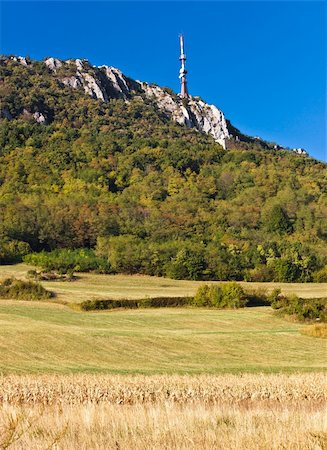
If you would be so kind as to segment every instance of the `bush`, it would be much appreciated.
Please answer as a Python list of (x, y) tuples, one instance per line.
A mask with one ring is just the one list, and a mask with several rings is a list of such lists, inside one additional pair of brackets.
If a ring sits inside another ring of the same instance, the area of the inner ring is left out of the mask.
[(150, 298), (133, 300), (125, 299), (120, 299), (116, 300), (112, 299), (99, 299), (89, 300), (85, 301), (80, 304), (81, 309), (85, 311), (98, 310), (108, 310), (120, 308), (134, 309), (145, 308), (173, 307), (178, 307), (190, 305), (192, 297), (159, 297), (155, 298)]
[(272, 267), (269, 267), (265, 265), (260, 265), (260, 266), (250, 269), (246, 272), (246, 281), (259, 282), (270, 282), (273, 280), (274, 276), (274, 271)]
[(24, 256), (28, 254), (31, 250), (30, 245), (26, 242), (15, 240), (2, 240), (0, 243), (0, 264), (12, 264), (16, 263), (21, 262)]
[(291, 315), (302, 321), (309, 320), (319, 320), (323, 322), (327, 322), (327, 298), (323, 298), (309, 299), (298, 298), (296, 295), (286, 296), (277, 295), (275, 300), (273, 300), (271, 304), (272, 308), (277, 309), (281, 315), (285, 315), (283, 314)]
[(276, 305), (277, 305), (279, 300), (281, 297), (281, 289), (277, 288), (274, 288), (272, 292), (269, 294), (268, 299), (269, 300), (272, 307), (276, 309)]
[(93, 250), (87, 249), (78, 249), (74, 250), (66, 249), (59, 249), (48, 252), (32, 253), (24, 257), (24, 262), (36, 266), (40, 267), (46, 271), (57, 271), (62, 274), (77, 272), (83, 272), (96, 271), (102, 273), (111, 273), (111, 268), (110, 264), (105, 258), (96, 256)]
[(0, 284), (0, 297), (5, 298), (15, 299), (22, 300), (45, 300), (50, 298), (54, 296), (54, 294), (44, 288), (41, 284), (30, 281), (26, 281), (18, 280), (12, 278), (8, 278)]
[(327, 282), (327, 266), (325, 266), (325, 267), (318, 271), (313, 274), (313, 281), (318, 283), (322, 283)]
[(238, 283), (234, 282), (230, 282), (220, 285), (204, 285), (199, 287), (194, 297), (192, 304), (195, 306), (199, 306), (219, 308), (238, 308), (246, 306), (248, 302), (248, 299), (242, 287)]

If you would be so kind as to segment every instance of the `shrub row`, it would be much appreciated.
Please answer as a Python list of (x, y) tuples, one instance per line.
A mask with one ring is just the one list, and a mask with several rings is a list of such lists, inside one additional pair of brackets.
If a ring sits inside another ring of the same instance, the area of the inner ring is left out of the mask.
[(291, 315), (302, 321), (309, 320), (319, 320), (322, 322), (327, 322), (327, 298), (316, 298), (306, 299), (300, 298), (295, 295), (288, 296), (284, 296), (280, 294), (280, 290), (277, 289), (273, 291), (270, 297), (271, 303), (272, 308), (278, 310), (280, 314), (285, 315)]
[(98, 310), (107, 310), (121, 308), (131, 309), (148, 308), (171, 307), (179, 307), (184, 306), (191, 305), (192, 297), (158, 297), (156, 298), (150, 298), (134, 300), (124, 299), (120, 299), (116, 300), (112, 299), (99, 299), (89, 300), (85, 301), (80, 304), (81, 309), (85, 311)]
[(50, 252), (44, 252), (28, 254), (23, 259), (26, 263), (40, 267), (45, 271), (56, 271), (62, 273), (85, 272), (92, 271), (103, 273), (112, 273), (143, 274), (168, 277), (175, 279), (190, 279), (207, 281), (211, 280), (277, 281), (283, 282), (300, 281), (308, 281), (325, 282), (327, 278), (327, 268), (323, 268), (316, 272), (313, 269), (319, 267), (308, 260), (304, 250), (293, 253), (288, 249), (291, 253), (287, 258), (282, 256), (284, 250), (277, 247), (273, 250), (262, 246), (252, 247), (249, 255), (230, 245), (197, 243), (179, 240), (160, 242), (154, 242), (131, 235), (99, 237), (95, 250), (85, 248), (75, 249), (57, 249)]
[(0, 264), (12, 264), (16, 263), (21, 262), (24, 256), (31, 252), (30, 245), (26, 242), (11, 239), (1, 238), (0, 241)]
[(245, 293), (242, 287), (237, 282), (231, 282), (221, 285), (203, 285), (199, 287), (194, 297), (161, 297), (136, 300), (120, 299), (122, 300), (104, 299), (100, 299), (88, 300), (81, 303), (81, 309), (86, 311), (95, 310), (105, 310), (119, 308), (129, 308), (133, 309), (142, 308), (173, 307), (189, 306), (202, 307), (210, 307), (222, 309), (225, 308), (238, 308), (246, 306), (249, 303), (250, 295)]
[(12, 278), (8, 278), (0, 284), (0, 298), (6, 298), (22, 300), (45, 300), (50, 298), (54, 296), (54, 294), (44, 288), (41, 284), (28, 281), (17, 280)]

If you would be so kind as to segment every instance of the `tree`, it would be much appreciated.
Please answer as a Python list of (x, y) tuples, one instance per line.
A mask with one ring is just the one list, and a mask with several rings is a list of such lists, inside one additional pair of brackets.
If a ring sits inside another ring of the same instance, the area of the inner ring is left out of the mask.
[(292, 230), (292, 225), (288, 216), (286, 212), (281, 206), (277, 205), (271, 209), (266, 225), (267, 229), (272, 232), (276, 232), (281, 234), (290, 233)]

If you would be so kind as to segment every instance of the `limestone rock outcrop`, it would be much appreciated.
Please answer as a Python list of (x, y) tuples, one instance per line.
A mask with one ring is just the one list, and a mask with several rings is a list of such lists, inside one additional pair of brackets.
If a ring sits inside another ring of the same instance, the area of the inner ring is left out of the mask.
[(196, 129), (201, 132), (212, 135), (215, 140), (225, 147), (225, 140), (229, 138), (230, 134), (227, 122), (222, 111), (215, 106), (206, 103), (198, 97), (190, 97), (186, 101), (166, 89), (160, 87), (155, 85), (129, 79), (119, 69), (105, 65), (98, 67), (94, 67), (86, 60), (79, 59), (63, 61), (53, 58), (49, 58), (44, 62), (50, 69), (56, 72), (58, 68), (65, 64), (76, 67), (76, 73), (68, 77), (61, 78), (61, 82), (65, 85), (75, 89), (79, 88), (83, 88), (86, 93), (94, 98), (107, 102), (111, 98), (122, 98), (127, 101), (135, 94), (143, 94), (148, 98), (152, 98), (156, 103), (159, 109), (164, 112), (167, 116), (181, 125)]
[[(119, 69), (108, 66), (92, 66), (86, 59), (72, 59), (64, 61), (51, 57), (44, 60), (44, 64), (58, 77), (62, 86), (74, 89), (84, 89), (85, 93), (96, 99), (106, 102), (113, 98), (120, 98), (128, 101), (136, 95), (153, 100), (157, 106), (166, 116), (182, 125), (210, 135), (225, 148), (225, 141), (231, 137), (228, 124), (222, 111), (215, 106), (206, 103), (198, 97), (191, 97), (183, 99), (168, 89), (144, 82), (132, 80), (124, 75)], [(34, 119), (39, 123), (46, 123), (46, 117), (41, 111), (34, 114)], [(30, 63), (25, 57), (10, 57), (17, 62), (26, 66)], [(9, 117), (4, 111), (2, 114)]]

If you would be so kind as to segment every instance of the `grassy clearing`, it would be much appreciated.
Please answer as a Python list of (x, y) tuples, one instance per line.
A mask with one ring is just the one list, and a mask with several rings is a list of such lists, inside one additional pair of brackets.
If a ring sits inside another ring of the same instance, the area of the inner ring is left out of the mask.
[[(178, 297), (189, 296), (193, 296), (200, 285), (204, 284), (203, 282), (182, 280), (174, 280), (156, 277), (133, 275), (101, 275), (86, 273), (80, 273), (76, 281), (71, 282), (53, 281), (41, 282), (46, 289), (56, 291), (58, 301), (75, 302), (80, 302), (94, 298), (110, 298), (117, 299), (121, 298), (138, 299), (147, 297), (169, 297), (174, 296)], [(303, 298), (316, 298), (326, 296), (327, 288), (327, 283), (269, 283), (239, 282), (246, 290), (263, 289), (269, 293), (275, 288), (280, 288), (283, 294), (288, 294), (293, 293)], [(31, 269), (31, 266), (21, 264), (9, 266), (0, 266), (0, 280), (12, 276), (18, 278), (26, 278), (27, 271)]]
[(65, 449), (70, 448), (97, 449), (110, 448), (131, 450), (160, 449), (224, 449), (228, 450), (269, 449), (308, 449), (324, 450), (326, 446), (326, 422), (324, 396), (325, 377), (321, 374), (308, 374), (304, 375), (236, 376), (165, 377), (77, 376), (72, 377), (50, 376), (0, 377), (0, 448), (22, 449), (49, 448)]
[(323, 340), (299, 334), (303, 325), (276, 317), (269, 307), (251, 308), (239, 310), (175, 309), (118, 310), (111, 312), (79, 312), (57, 304), (2, 300), (0, 304), (0, 373), (79, 372), (142, 373), (148, 374), (163, 373), (212, 373), (320, 371), (326, 367), (326, 354)]

